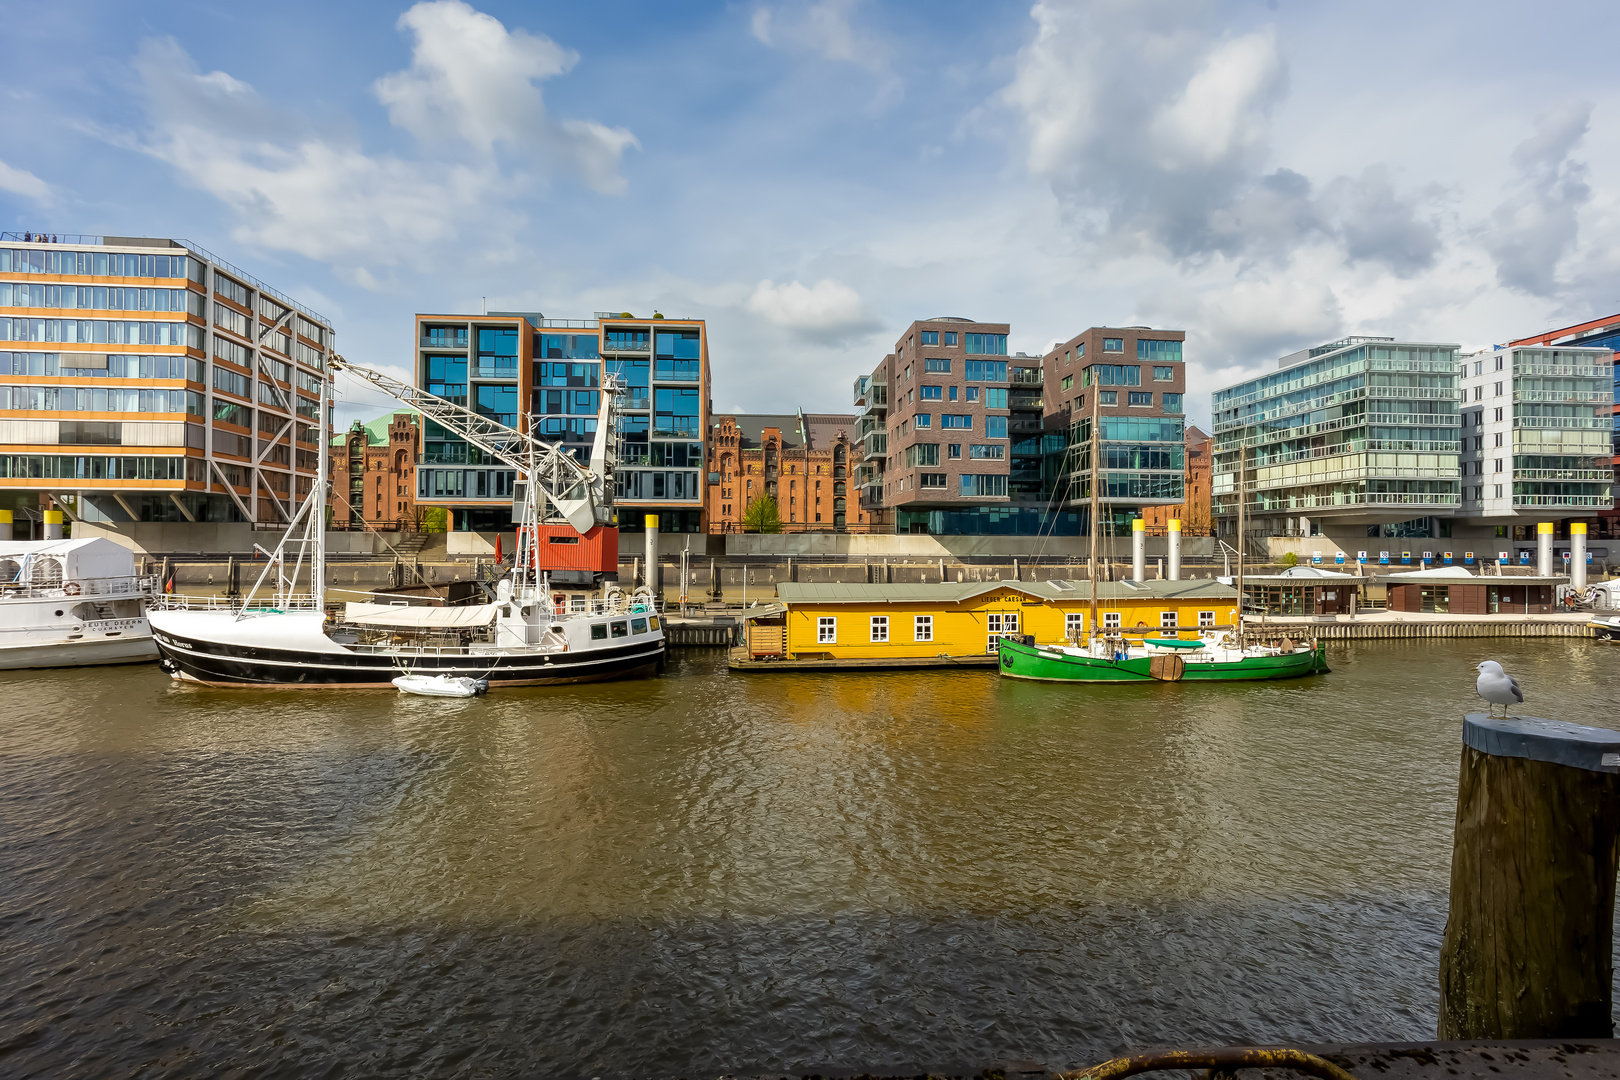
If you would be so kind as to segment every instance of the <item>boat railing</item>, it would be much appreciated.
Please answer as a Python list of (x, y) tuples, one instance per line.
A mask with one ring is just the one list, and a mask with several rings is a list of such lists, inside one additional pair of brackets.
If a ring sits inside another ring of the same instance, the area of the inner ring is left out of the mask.
[(9, 599), (99, 597), (134, 597), (153, 593), (157, 587), (155, 577), (119, 576), (99, 578), (74, 578), (44, 582), (18, 581), (0, 582), (0, 598)]
[(245, 606), (241, 599), (215, 595), (207, 596), (194, 596), (165, 593), (159, 593), (151, 598), (148, 606), (158, 610), (220, 610), (269, 613), (293, 611), (315, 611), (323, 609), (312, 596), (299, 596), (281, 600), (266, 598), (254, 601), (251, 605)]

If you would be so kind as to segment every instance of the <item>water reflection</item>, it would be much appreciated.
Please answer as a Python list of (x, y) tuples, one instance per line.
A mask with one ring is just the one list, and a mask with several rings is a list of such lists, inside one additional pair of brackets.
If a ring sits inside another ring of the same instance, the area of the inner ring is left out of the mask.
[(7, 1070), (129, 1072), (136, 1062), (166, 1060), (174, 1073), (212, 1073), (225, 1061), (304, 1071), (331, 1056), (365, 1056), (380, 1072), (467, 1069), (588, 1075), (971, 1062), (1015, 1054), (1071, 1063), (1146, 1042), (1302, 1038), (1421, 1038), (1431, 1030), (1462, 711), (1477, 708), (1471, 666), (1485, 654), (1505, 661), (1538, 713), (1592, 721), (1608, 716), (1617, 652), (1574, 642), (1366, 644), (1334, 650), (1328, 678), (1252, 686), (1062, 687), (1004, 681), (983, 670), (866, 676), (730, 676), (714, 653), (687, 653), (664, 680), (506, 692), (459, 702), (381, 692), (242, 694), (173, 685), (152, 667), (0, 675), (0, 692), (21, 705), (0, 719), (0, 965), (8, 989), (0, 1029), (15, 1032)]

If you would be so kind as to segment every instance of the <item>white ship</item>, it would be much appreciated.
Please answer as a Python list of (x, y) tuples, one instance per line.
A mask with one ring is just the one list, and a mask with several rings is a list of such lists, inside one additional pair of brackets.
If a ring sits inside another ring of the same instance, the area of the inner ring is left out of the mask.
[[(663, 668), (667, 643), (654, 597), (610, 588), (602, 598), (561, 603), (539, 568), (540, 508), (553, 505), (581, 537), (611, 529), (613, 558), (618, 549), (612, 504), (617, 400), (624, 388), (610, 376), (602, 381), (602, 402), (591, 467), (580, 464), (560, 446), (548, 444), (380, 373), (333, 357), (332, 369), (346, 370), (400, 398), (489, 456), (519, 471), (515, 517), (521, 524), (512, 577), (499, 581), (489, 603), (451, 607), (426, 607), (392, 603), (348, 603), (339, 617), (328, 617), (324, 585), (326, 456), (321, 456), (316, 481), (245, 600), (231, 605), (164, 596), (151, 613), (164, 670), (176, 679), (230, 687), (390, 687), (401, 676), (437, 676), (485, 681), (492, 687), (617, 680), (653, 676)], [(273, 596), (255, 600), (260, 588), (273, 573)], [(329, 382), (322, 382), (321, 416), (327, 415)]]
[(111, 540), (93, 538), (31, 541), (0, 541), (0, 670), (145, 662), (158, 659), (145, 609), (152, 582), (136, 576), (132, 552)]

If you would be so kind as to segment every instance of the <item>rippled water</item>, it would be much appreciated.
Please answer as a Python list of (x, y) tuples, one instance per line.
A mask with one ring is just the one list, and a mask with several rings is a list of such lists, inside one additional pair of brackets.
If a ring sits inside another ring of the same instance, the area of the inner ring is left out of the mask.
[(503, 691), (464, 703), (369, 692), (228, 692), (172, 685), (154, 666), (0, 675), (0, 1073), (207, 1075), (226, 1069), (394, 1074), (691, 1075), (737, 1069), (884, 1068), (1027, 1057), (1068, 1065), (1151, 1044), (1252, 1040), (1406, 1039), (1432, 1036), (1462, 712), (1477, 709), (1471, 664), (1496, 657), (1526, 686), (1526, 712), (1604, 724), (1611, 715), (1620, 653), (1573, 640), (1330, 645), (1331, 676), (1250, 686), (1069, 687), (999, 681), (994, 672), (731, 676), (717, 651), (686, 651), (660, 680), (607, 686)]

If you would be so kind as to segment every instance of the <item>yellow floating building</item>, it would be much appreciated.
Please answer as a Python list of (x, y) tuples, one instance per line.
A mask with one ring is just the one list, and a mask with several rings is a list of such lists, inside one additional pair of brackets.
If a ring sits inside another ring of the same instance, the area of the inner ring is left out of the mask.
[[(1081, 639), (1089, 632), (1090, 582), (1056, 579), (1037, 582), (894, 584), (778, 583), (776, 592), (787, 611), (778, 624), (753, 624), (748, 637), (749, 659), (832, 660), (926, 664), (947, 657), (994, 657), (1001, 635), (1032, 635), (1037, 644)], [(1195, 636), (1200, 627), (1228, 626), (1236, 622), (1237, 591), (1212, 579), (1103, 582), (1098, 585), (1098, 630), (1132, 636)]]

